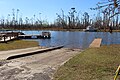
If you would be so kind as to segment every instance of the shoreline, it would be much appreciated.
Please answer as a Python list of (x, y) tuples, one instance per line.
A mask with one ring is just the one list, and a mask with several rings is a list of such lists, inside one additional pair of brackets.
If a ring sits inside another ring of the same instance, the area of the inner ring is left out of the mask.
[[(83, 29), (69, 29), (57, 28), (40, 28), (42, 29), (38, 28), (40, 29), (9, 29), (12, 30), (25, 31), (37, 31), (41, 30), (45, 31), (43, 30), (52, 31), (74, 31), (72, 32), (77, 31), (84, 32)], [(109, 29), (103, 30), (105, 29), (100, 29), (102, 30), (97, 30), (97, 32), (109, 32)], [(120, 32), (120, 30), (112, 30), (112, 32)]]

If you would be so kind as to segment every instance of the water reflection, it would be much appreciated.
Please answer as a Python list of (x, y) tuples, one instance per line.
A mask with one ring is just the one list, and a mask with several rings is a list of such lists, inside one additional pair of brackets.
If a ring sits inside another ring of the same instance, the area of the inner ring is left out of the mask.
[[(103, 45), (118, 44), (120, 44), (120, 33), (118, 32), (113, 32), (112, 34), (108, 32), (78, 32), (62, 31), (50, 31), (51, 33), (51, 39), (39, 39), (35, 40), (38, 41), (41, 46), (48, 46), (46, 47), (54, 46), (63, 45), (68, 48), (79, 48), (83, 49), (88, 48), (89, 44), (96, 38), (101, 38), (103, 39), (102, 42)], [(41, 34), (42, 31), (22, 31), (26, 34)]]

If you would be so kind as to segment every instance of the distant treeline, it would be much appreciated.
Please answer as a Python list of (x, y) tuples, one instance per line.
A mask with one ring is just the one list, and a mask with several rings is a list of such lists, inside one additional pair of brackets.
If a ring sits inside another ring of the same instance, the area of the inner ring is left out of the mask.
[[(79, 12), (77, 12), (75, 8), (71, 8), (69, 11), (67, 15), (65, 15), (64, 10), (61, 9), (61, 13), (60, 14), (56, 13), (57, 18), (55, 19), (53, 23), (49, 24), (50, 23), (46, 20), (41, 20), (41, 15), (40, 17), (41, 12), (40, 14), (39, 12), (39, 17), (35, 17), (37, 16), (35, 15), (34, 14), (32, 18), (26, 17), (24, 20), (19, 14), (20, 9), (19, 11), (19, 9), (15, 10), (16, 9), (12, 9), (12, 14), (8, 14), (7, 18), (1, 18), (0, 21), (0, 28), (11, 29), (24, 29), (22, 30), (27, 29), (83, 29), (87, 27), (89, 25), (94, 26), (96, 28), (101, 29), (99, 30), (103, 29), (105, 30), (110, 28), (111, 26), (111, 28), (116, 30), (120, 29), (120, 25), (119, 14), (115, 14), (115, 15), (113, 14), (117, 11), (113, 10), (110, 10), (110, 6), (106, 8), (104, 8), (104, 10), (103, 11), (101, 7), (105, 7), (104, 6), (105, 5), (101, 6), (97, 5), (99, 6), (96, 8), (90, 8), (93, 10), (97, 10), (98, 12), (97, 14), (93, 14), (93, 15), (92, 19), (90, 15), (88, 14), (90, 13), (84, 12), (83, 14)], [(114, 7), (114, 3), (112, 6)], [(102, 4), (98, 3), (100, 4), (100, 5)]]

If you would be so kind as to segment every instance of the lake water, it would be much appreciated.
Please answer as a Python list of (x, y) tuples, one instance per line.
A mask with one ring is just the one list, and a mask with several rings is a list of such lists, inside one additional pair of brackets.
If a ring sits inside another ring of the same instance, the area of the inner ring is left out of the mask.
[[(53, 46), (64, 45), (64, 47), (69, 48), (79, 48), (83, 49), (88, 48), (91, 42), (96, 38), (100, 38), (104, 39), (102, 41), (102, 45), (118, 44), (120, 44), (120, 33), (118, 32), (113, 32), (112, 34), (108, 32), (81, 32), (77, 31), (79, 32), (75, 31), (77, 32), (65, 31), (48, 31), (51, 32), (51, 39), (31, 39), (37, 41), (38, 41), (40, 46), (44, 46), (49, 47)], [(28, 34), (41, 34), (42, 31), (22, 31), (23, 33)]]

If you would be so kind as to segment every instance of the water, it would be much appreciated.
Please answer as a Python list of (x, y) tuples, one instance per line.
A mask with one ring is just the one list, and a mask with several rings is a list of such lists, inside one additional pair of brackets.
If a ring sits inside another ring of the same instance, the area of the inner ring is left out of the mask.
[[(32, 40), (38, 41), (40, 46), (44, 46), (49, 47), (54, 46), (63, 45), (67, 48), (79, 48), (83, 49), (88, 48), (91, 42), (96, 38), (100, 38), (104, 39), (102, 41), (102, 45), (118, 44), (120, 44), (120, 33), (118, 32), (113, 32), (112, 34), (108, 32), (81, 32), (77, 31), (79, 32), (75, 31), (77, 32), (63, 31), (48, 31), (51, 32), (51, 39), (34, 39)], [(24, 32), (26, 34), (41, 34), (42, 31), (21, 31)]]

